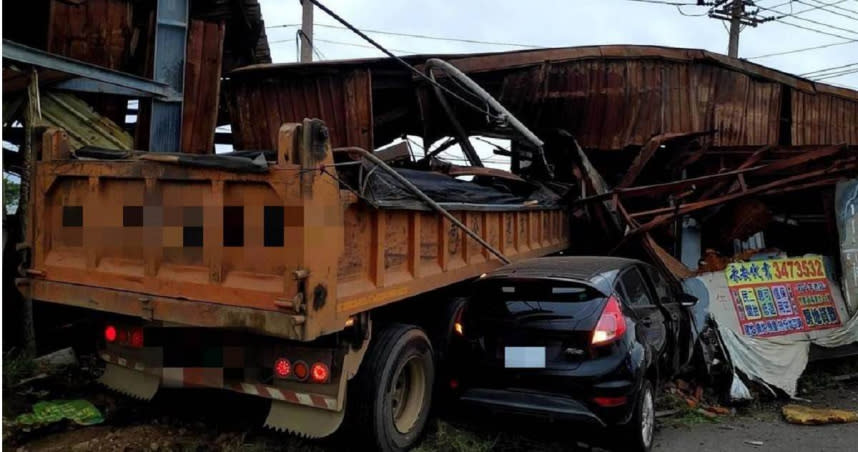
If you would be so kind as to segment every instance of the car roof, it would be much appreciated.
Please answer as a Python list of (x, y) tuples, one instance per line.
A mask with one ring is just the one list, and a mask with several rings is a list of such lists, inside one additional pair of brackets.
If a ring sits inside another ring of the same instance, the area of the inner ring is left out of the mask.
[(502, 267), (486, 274), (485, 278), (529, 278), (538, 277), (568, 279), (586, 282), (600, 289), (609, 288), (620, 270), (635, 264), (642, 264), (642, 262), (634, 259), (606, 256), (560, 256), (556, 257), (545, 257), (522, 260)]

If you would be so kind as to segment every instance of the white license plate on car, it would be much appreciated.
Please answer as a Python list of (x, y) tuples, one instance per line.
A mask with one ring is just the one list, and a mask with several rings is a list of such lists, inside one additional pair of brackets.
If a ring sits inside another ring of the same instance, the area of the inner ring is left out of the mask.
[(504, 368), (545, 368), (546, 352), (544, 347), (504, 347)]

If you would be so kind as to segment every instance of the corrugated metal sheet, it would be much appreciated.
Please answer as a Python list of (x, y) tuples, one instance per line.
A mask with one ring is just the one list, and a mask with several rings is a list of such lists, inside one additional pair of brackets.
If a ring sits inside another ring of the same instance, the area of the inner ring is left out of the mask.
[(132, 3), (125, 0), (91, 0), (78, 3), (51, 0), (47, 44), (47, 51), (113, 69), (125, 69), (129, 55), (128, 44), (132, 35)]
[[(641, 46), (594, 46), (472, 55), (418, 55), (404, 58), (416, 66), (433, 57), (446, 59), (471, 76), (533, 130), (561, 128), (573, 134), (584, 147), (596, 150), (620, 150), (628, 146), (643, 146), (652, 136), (668, 133), (687, 133), (715, 130), (712, 146), (813, 145), (858, 144), (858, 92), (817, 83), (759, 65), (700, 50)], [(430, 141), (453, 134), (441, 110), (434, 103), (434, 96), (422, 83), (412, 82), (395, 88), (372, 86), (372, 104), (376, 118), (386, 117), (396, 103), (407, 109), (396, 122), (376, 123), (373, 132), (381, 144), (403, 133), (427, 136)], [(360, 60), (301, 64), (261, 65), (236, 71), (243, 77), (264, 77), (271, 80), (293, 77), (318, 78), (333, 83), (353, 69), (371, 70), (374, 80), (393, 80), (393, 74), (408, 76), (408, 71), (387, 59)], [(468, 130), (486, 129), (485, 116), (467, 110), (454, 102), (459, 119)], [(420, 98), (420, 106), (406, 104), (415, 98)], [(337, 124), (328, 117), (324, 117), (330, 126)], [(280, 96), (291, 97), (290, 93), (280, 91)]]
[(798, 91), (793, 93), (791, 98), (792, 118), (791, 130), (792, 144), (800, 145), (811, 144), (839, 144), (843, 143), (854, 144), (858, 143), (858, 102), (845, 99), (830, 94), (820, 93), (813, 94)]
[(309, 77), (293, 76), (233, 77), (229, 86), (229, 104), (234, 144), (237, 149), (277, 149), (277, 131), (284, 122), (299, 122), (308, 117), (324, 118), (329, 128), (332, 145), (337, 146), (355, 145), (368, 149), (372, 148), (372, 113), (369, 70), (358, 69), (340, 74), (329, 74)]
[(541, 128), (563, 128), (570, 132), (586, 147), (596, 149), (620, 149), (629, 145), (642, 145), (654, 135), (665, 133), (682, 133), (718, 129), (715, 139), (715, 146), (740, 145), (761, 145), (778, 141), (781, 85), (763, 80), (755, 80), (747, 75), (719, 67), (659, 61), (633, 60), (588, 60), (557, 63), (544, 63), (538, 67), (518, 70), (504, 77), (499, 100), (527, 124), (537, 124)]

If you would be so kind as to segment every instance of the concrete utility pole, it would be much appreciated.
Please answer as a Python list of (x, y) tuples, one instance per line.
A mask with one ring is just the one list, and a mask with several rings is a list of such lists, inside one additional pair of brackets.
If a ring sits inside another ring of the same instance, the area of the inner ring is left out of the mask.
[(302, 7), (301, 44), (300, 62), (304, 63), (311, 62), (313, 53), (312, 49), (313, 33), (313, 3), (308, 0), (301, 1)]
[[(755, 27), (759, 24), (776, 19), (774, 18), (764, 18), (758, 17), (760, 9), (755, 7), (754, 3), (748, 0), (715, 0), (712, 7), (709, 11), (709, 17), (730, 22), (730, 30), (728, 50), (728, 55), (734, 58), (738, 58), (739, 43), (739, 36), (743, 25)], [(708, 4), (702, 0), (698, 0), (698, 5), (702, 6)]]
[(741, 18), (744, 11), (744, 0), (733, 0), (731, 11), (731, 22), (729, 34), (728, 56), (734, 58), (738, 58), (739, 40), (741, 22)]

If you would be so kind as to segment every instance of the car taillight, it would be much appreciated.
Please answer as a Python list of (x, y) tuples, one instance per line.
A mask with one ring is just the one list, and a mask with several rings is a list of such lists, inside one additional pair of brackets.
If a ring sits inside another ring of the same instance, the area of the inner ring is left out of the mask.
[(291, 371), (291, 364), (286, 358), (280, 358), (275, 361), (274, 370), (275, 373), (278, 378), (286, 378), (290, 375)]
[(116, 327), (112, 325), (108, 325), (105, 329), (104, 334), (105, 340), (112, 343), (112, 342), (116, 341), (117, 337), (117, 331)]
[(591, 342), (592, 345), (603, 345), (611, 343), (621, 338), (626, 330), (626, 323), (620, 307), (620, 301), (613, 295), (609, 297), (604, 309), (593, 332)]
[(323, 383), (327, 381), (329, 377), (329, 370), (328, 366), (322, 363), (318, 362), (312, 365), (310, 372), (310, 376), (312, 381), (316, 383)]
[(453, 328), (455, 333), (459, 336), (464, 336), (463, 317), (463, 313), (464, 309), (459, 309), (455, 315)]
[(296, 361), (293, 365), (292, 371), (295, 379), (300, 381), (304, 381), (308, 378), (309, 372), (308, 365), (303, 361)]

